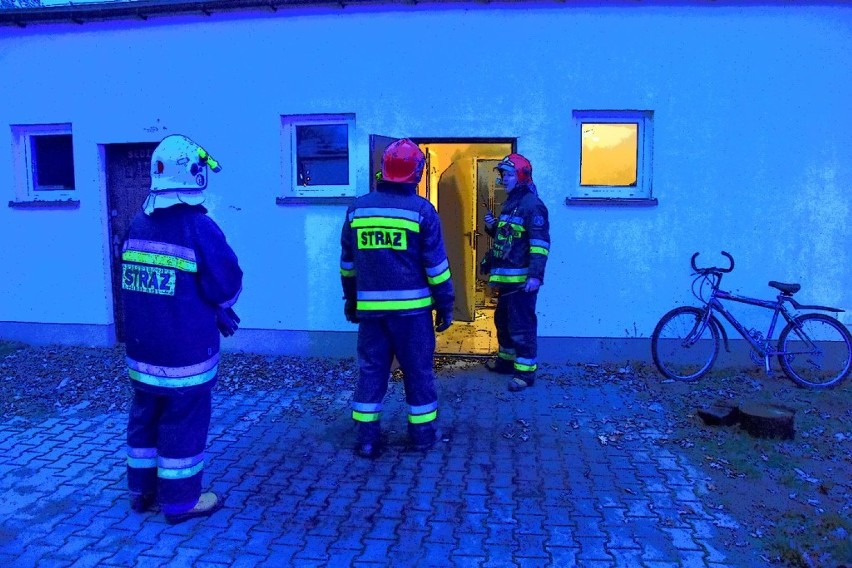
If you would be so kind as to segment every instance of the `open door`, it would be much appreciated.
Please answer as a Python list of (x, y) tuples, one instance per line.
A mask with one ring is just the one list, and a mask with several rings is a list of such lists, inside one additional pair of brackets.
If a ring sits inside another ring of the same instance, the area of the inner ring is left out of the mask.
[(505, 190), (497, 184), (498, 172), (494, 170), (500, 160), (492, 159), (476, 159), (477, 210), (476, 217), (480, 221), (477, 232), (477, 259), (477, 265), (491, 248), (494, 240), (485, 232), (484, 219), (487, 208), (496, 217), (500, 212), (507, 196)]
[(454, 320), (471, 322), (475, 319), (476, 219), (474, 167), (473, 158), (463, 158), (455, 161), (442, 173), (438, 182), (438, 212), (442, 221), (442, 230), (455, 289), (456, 300), (454, 308)]
[(377, 175), (381, 172), (382, 156), (386, 148), (399, 138), (393, 137), (371, 134), (369, 138), (370, 150), (370, 191), (375, 191), (377, 179)]

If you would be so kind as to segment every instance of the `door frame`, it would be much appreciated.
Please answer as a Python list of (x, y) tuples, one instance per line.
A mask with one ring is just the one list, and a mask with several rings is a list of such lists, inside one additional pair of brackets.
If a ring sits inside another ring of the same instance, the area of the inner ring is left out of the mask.
[[(453, 274), (456, 287), (456, 302), (461, 301), (467, 303), (462, 311), (469, 313), (472, 321), (476, 318), (476, 287), (477, 269), (475, 261), (476, 257), (476, 233), (484, 232), (484, 220), (476, 215), (476, 205), (479, 201), (478, 195), (474, 195), (470, 201), (474, 206), (470, 214), (473, 218), (473, 236), (463, 236), (458, 241), (458, 246), (472, 248), (468, 252), (475, 258), (473, 263), (464, 262), (466, 270), (464, 274)], [(481, 145), (498, 145), (508, 148), (507, 154), (515, 152), (517, 147), (517, 138), (489, 137), (411, 137), (411, 140), (423, 149), (428, 147), (429, 151), (434, 151), (435, 155), (440, 155), (442, 147), (458, 145), (472, 146)], [(448, 231), (444, 226), (445, 245), (448, 249), (448, 257), (464, 258), (467, 248), (449, 250), (454, 245), (453, 239), (446, 239)], [(476, 159), (482, 156), (471, 155), (462, 158), (471, 162), (472, 189), (476, 192)], [(430, 200), (434, 203), (438, 203), (440, 197), (436, 194)], [(436, 172), (437, 180), (442, 172)], [(490, 153), (484, 152), (490, 157)], [(498, 159), (506, 155), (502, 154)]]

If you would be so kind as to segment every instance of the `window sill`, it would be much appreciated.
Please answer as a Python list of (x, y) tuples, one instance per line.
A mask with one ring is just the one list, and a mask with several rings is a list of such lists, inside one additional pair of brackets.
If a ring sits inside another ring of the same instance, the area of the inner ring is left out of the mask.
[(298, 205), (350, 205), (355, 201), (356, 197), (342, 196), (322, 197), (318, 196), (314, 197), (300, 197), (294, 196), (292, 197), (276, 197), (276, 204), (281, 206)]
[(606, 206), (629, 207), (655, 207), (659, 204), (657, 198), (604, 198), (600, 197), (586, 198), (569, 197), (565, 199), (566, 206)]
[(40, 200), (18, 201), (9, 201), (8, 207), (15, 209), (78, 209), (80, 206), (80, 201), (75, 199), (68, 199), (64, 200)]

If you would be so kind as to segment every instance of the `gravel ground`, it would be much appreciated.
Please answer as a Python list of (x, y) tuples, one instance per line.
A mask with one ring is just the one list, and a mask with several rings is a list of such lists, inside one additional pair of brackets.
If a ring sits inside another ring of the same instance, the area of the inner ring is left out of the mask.
[[(631, 418), (616, 420), (603, 416), (594, 421), (600, 443), (618, 446), (623, 440), (638, 439), (643, 428), (652, 427), (665, 434), (653, 442), (689, 456), (713, 491), (710, 505), (727, 511), (740, 523), (730, 527), (730, 547), (746, 547), (756, 543), (773, 552), (767, 563), (780, 566), (841, 568), (852, 562), (852, 378), (833, 390), (817, 391), (799, 388), (786, 378), (732, 370), (719, 370), (693, 384), (664, 380), (649, 364), (585, 365), (541, 366), (539, 379), (569, 386), (623, 389), (633, 412)], [(100, 349), (55, 346), (31, 347), (0, 342), (0, 418), (37, 422), (53, 415), (75, 412), (82, 416), (127, 411), (131, 395), (122, 346)], [(224, 393), (293, 389), (298, 410), (335, 421), (339, 406), (330, 402), (350, 399), (357, 375), (355, 359), (335, 360), (223, 353), (217, 392)], [(748, 402), (773, 402), (796, 410), (796, 436), (794, 440), (755, 439), (735, 426), (706, 426), (695, 411), (720, 399), (736, 405)], [(439, 377), (459, 369), (483, 363), (478, 358), (436, 358), (435, 367)], [(394, 380), (401, 380), (401, 371), (395, 371)]]
[[(40, 420), (49, 415), (71, 412), (93, 415), (112, 411), (127, 412), (132, 394), (122, 345), (111, 348), (87, 348), (58, 346), (34, 347), (0, 342), (0, 418), (5, 420), (14, 417), (28, 421)], [(351, 396), (357, 374), (355, 359), (332, 359), (267, 356), (239, 353), (223, 353), (216, 392), (225, 393), (274, 390), (283, 388), (310, 395), (299, 397), (300, 403), (324, 411), (332, 400)], [(458, 358), (436, 358), (435, 370), (440, 371), (446, 364), (479, 364), (482, 360)], [(401, 380), (401, 370), (394, 371), (395, 380)]]

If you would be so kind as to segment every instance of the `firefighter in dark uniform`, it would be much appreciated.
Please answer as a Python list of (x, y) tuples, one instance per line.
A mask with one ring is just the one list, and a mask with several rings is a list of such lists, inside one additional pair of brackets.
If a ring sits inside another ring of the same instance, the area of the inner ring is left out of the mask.
[(498, 218), (494, 218), (490, 213), (485, 216), (486, 230), (494, 239), (492, 248), (485, 260), (489, 284), (497, 288), (498, 299), (494, 317), (499, 347), (497, 359), (486, 365), (490, 371), (513, 376), (508, 384), (509, 391), (519, 391), (533, 385), (537, 367), (537, 325), (536, 306), (538, 291), (544, 280), (545, 267), (550, 248), (548, 210), (537, 194), (532, 178), (532, 167), (529, 161), (519, 154), (510, 154), (501, 160), (496, 168), (500, 174), (500, 182), (508, 193)]
[[(405, 393), (408, 406), (408, 434), (412, 447), (424, 451), (435, 443), (438, 400), (433, 370), (436, 331), (443, 331), (451, 325), (454, 300), (454, 292), (438, 214), (432, 204), (415, 193), (425, 164), (425, 156), (416, 144), (405, 138), (391, 144), (383, 153), (381, 175), (376, 191), (360, 197), (348, 209), (342, 231), (341, 272), (345, 303), (345, 316), (350, 322), (359, 323), (357, 352), (359, 368), (359, 377), (352, 404), (352, 416), (357, 425), (357, 453), (364, 457), (375, 457), (381, 450), (380, 420), (383, 400), (387, 391), (392, 360), (395, 355), (403, 372)], [(433, 328), (433, 308), (437, 312)]]
[(241, 290), (242, 274), (237, 258), (217, 224), (208, 217), (202, 204), (209, 170), (219, 172), (219, 164), (198, 144), (179, 134), (163, 138), (151, 158), (151, 190), (141, 210), (133, 220), (122, 253), (122, 296), (124, 304), (127, 361), (134, 394), (129, 414), (127, 466), (132, 509), (142, 512), (158, 502), (169, 524), (211, 514), (221, 508), (224, 499), (212, 492), (201, 493), (204, 456), (211, 414), (211, 393), (216, 381), (220, 346), (219, 334), (233, 335), (239, 321), (232, 308)]

